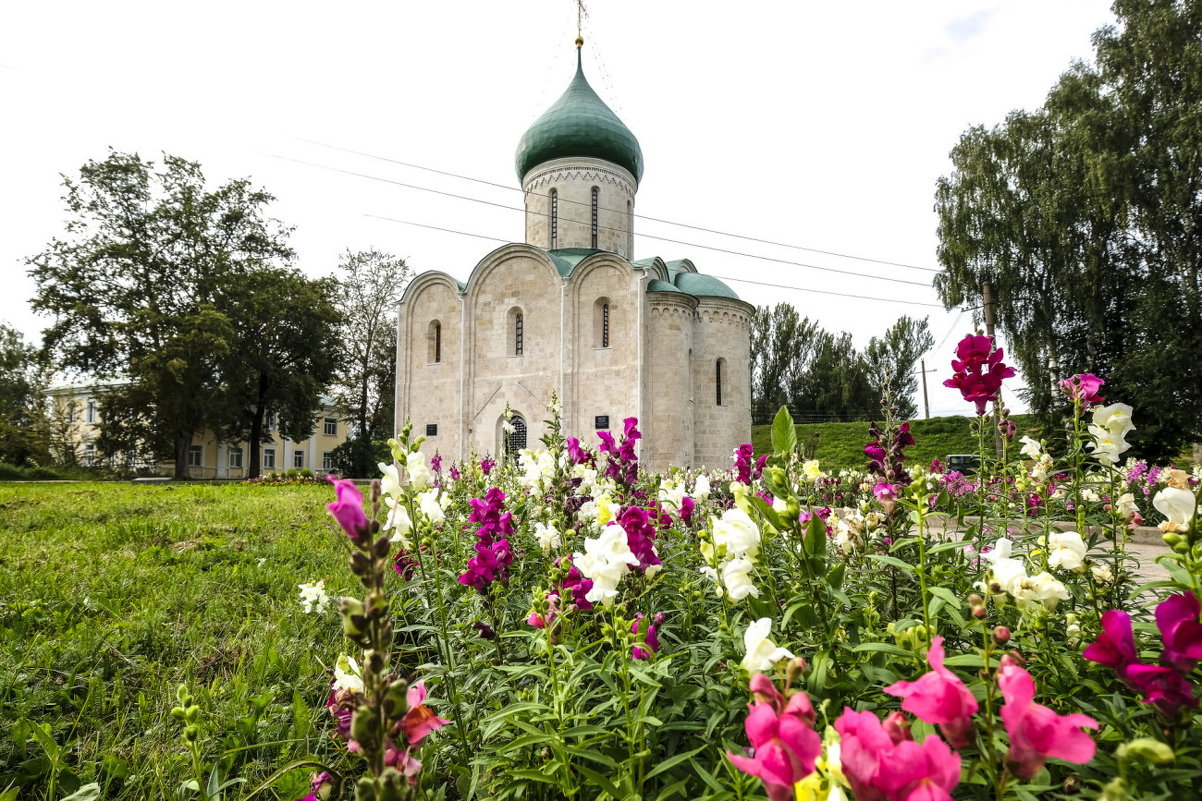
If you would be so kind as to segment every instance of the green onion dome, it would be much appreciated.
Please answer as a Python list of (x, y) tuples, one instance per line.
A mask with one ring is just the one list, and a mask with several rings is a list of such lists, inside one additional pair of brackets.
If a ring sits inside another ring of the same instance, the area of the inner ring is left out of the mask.
[(635, 136), (595, 92), (584, 77), (579, 48), (576, 74), (563, 95), (529, 127), (519, 143), (515, 160), (518, 177), (521, 181), (534, 168), (553, 159), (577, 157), (595, 158), (621, 166), (632, 174), (637, 181), (642, 180), (643, 158), (640, 146)]

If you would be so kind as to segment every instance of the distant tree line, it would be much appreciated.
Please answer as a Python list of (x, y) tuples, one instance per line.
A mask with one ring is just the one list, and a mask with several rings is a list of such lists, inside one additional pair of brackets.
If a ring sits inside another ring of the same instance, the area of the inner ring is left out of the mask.
[(787, 406), (798, 421), (849, 421), (879, 419), (886, 400), (900, 420), (916, 416), (915, 394), (919, 386), (915, 368), (923, 353), (935, 345), (926, 318), (918, 319), (902, 316), (880, 337), (873, 337), (861, 352), (853, 346), (851, 334), (827, 332), (814, 321), (801, 316), (793, 305), (784, 302), (772, 307), (758, 306), (752, 322), (752, 421), (769, 423), (780, 406)]
[[(54, 423), (72, 410), (56, 410), (45, 396), (47, 374), (65, 373), (100, 382), (98, 454), (147, 461), (174, 460), (177, 477), (187, 477), (187, 450), (196, 434), (209, 430), (225, 441), (249, 443), (248, 474), (259, 472), (259, 444), (270, 440), (269, 420), (283, 437), (297, 441), (312, 435), (318, 410), (332, 404), (350, 425), (352, 441), (369, 442), (391, 435), (396, 303), (410, 273), (402, 260), (374, 251), (345, 254), (338, 277), (308, 278), (294, 266), (295, 254), (287, 242), (292, 230), (267, 214), (273, 196), (241, 179), (208, 190), (199, 164), (166, 154), (160, 167), (135, 155), (112, 151), (105, 160), (85, 163), (77, 180), (63, 179), (68, 219), (64, 233), (27, 261), (37, 286), (33, 308), (52, 317), (38, 355), (11, 328), (0, 329), (0, 458), (15, 464), (71, 459)], [(362, 459), (343, 462), (346, 469), (364, 474), (374, 466)]]

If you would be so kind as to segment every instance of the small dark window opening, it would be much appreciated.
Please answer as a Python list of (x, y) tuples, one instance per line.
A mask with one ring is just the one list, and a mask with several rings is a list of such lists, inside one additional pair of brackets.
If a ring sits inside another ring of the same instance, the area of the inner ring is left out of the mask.
[(426, 436), (429, 437), (436, 436), (438, 432), (438, 428), (437, 424), (426, 424)]
[(722, 396), (722, 361), (720, 358), (716, 363), (716, 405), (721, 406), (723, 401)]
[(434, 362), (441, 362), (441, 325), (436, 323), (434, 332), (435, 336), (434, 349)]
[(523, 355), (524, 347), (524, 318), (522, 313), (518, 312), (515, 317), (514, 344), (514, 351), (515, 355)]
[(595, 416), (594, 427), (597, 430), (607, 430), (609, 427), (609, 415), (601, 415), (599, 416)]
[(505, 432), (504, 439), (505, 456), (515, 461), (520, 451), (527, 447), (527, 425), (524, 419), (518, 415), (514, 415), (509, 422), (513, 431)]
[(556, 189), (552, 189), (550, 193), (550, 228), (551, 248), (554, 249), (558, 247), (558, 193)]
[(610, 345), (610, 336), (609, 325), (610, 321), (609, 314), (610, 308), (608, 302), (602, 305), (602, 328), (601, 347), (608, 348)]
[(599, 187), (593, 187), (591, 194), (591, 247), (595, 249), (598, 247), (598, 222), (599, 200)]

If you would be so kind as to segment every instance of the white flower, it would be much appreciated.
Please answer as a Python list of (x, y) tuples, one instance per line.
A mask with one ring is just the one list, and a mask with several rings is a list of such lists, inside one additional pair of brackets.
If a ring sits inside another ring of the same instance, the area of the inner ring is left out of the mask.
[(583, 503), (580, 508), (577, 515), (578, 519), (582, 522), (591, 523), (595, 522), (598, 512), (596, 501), (590, 500)]
[(1048, 453), (1044, 453), (1039, 456), (1038, 460), (1032, 468), (1030, 475), (1032, 479), (1038, 482), (1042, 482), (1046, 481), (1054, 463), (1053, 459)]
[(632, 566), (638, 565), (638, 558), (630, 551), (626, 533), (620, 525), (615, 524), (603, 527), (599, 538), (585, 538), (585, 552), (573, 554), (573, 563), (584, 576), (594, 580), (593, 588), (585, 595), (590, 602), (610, 606), (617, 595), (617, 586)]
[(541, 522), (535, 522), (535, 535), (544, 553), (550, 553), (551, 550), (560, 546), (562, 542), (560, 533), (553, 524), (545, 524)]
[(1121, 516), (1129, 518), (1134, 514), (1140, 512), (1135, 501), (1135, 497), (1133, 493), (1129, 492), (1121, 495), (1116, 504), (1116, 510)]
[(1039, 460), (1043, 453), (1041, 443), (1028, 436), (1023, 436), (1020, 441), (1024, 444), (1021, 450), (1022, 455), (1033, 460)]
[(695, 501), (702, 502), (708, 498), (711, 488), (709, 480), (706, 474), (700, 473), (696, 478), (692, 495)]
[(771, 631), (771, 618), (764, 617), (748, 625), (744, 633), (745, 656), (741, 663), (747, 672), (753, 674), (771, 669), (773, 665), (781, 659), (792, 658), (794, 655), (786, 649), (777, 646), (768, 637)]
[(514, 425), (510, 421), (506, 420), (506, 421), (502, 423), (502, 430), (506, 435), (510, 435), (514, 433), (516, 429)]
[(1049, 573), (1044, 572), (1030, 578), (1024, 585), (1024, 589), (1028, 590), (1030, 594), (1027, 598), (1016, 596), (1016, 601), (1031, 600), (1040, 602), (1048, 609), (1054, 609), (1059, 600), (1066, 600), (1070, 597), (1067, 589), (1063, 583), (1056, 579)]
[(1122, 437), (1135, 428), (1131, 420), (1132, 406), (1122, 403), (1115, 403), (1105, 406), (1098, 406), (1093, 409), (1093, 424), (1107, 429)]
[(1094, 562), (1090, 566), (1091, 573), (1095, 581), (1101, 584), (1109, 584), (1113, 583), (1114, 578), (1112, 570), (1108, 564), (1099, 562)]
[(726, 562), (722, 568), (722, 576), (723, 582), (732, 600), (741, 600), (749, 595), (759, 597), (759, 590), (751, 583), (750, 574), (754, 567), (751, 561), (743, 557), (739, 557)]
[(412, 530), (412, 522), (407, 509), (403, 502), (398, 502), (394, 497), (384, 496), (385, 505), (390, 509), (382, 528), (386, 531), (394, 531), (390, 538), (390, 542), (399, 542), (405, 550), (412, 550), (413, 546), (408, 537)]
[(1086, 501), (1096, 503), (1100, 501), (1101, 499), (1097, 491), (1092, 488), (1087, 487), (1082, 489), (1082, 498)]
[(1183, 528), (1188, 525), (1196, 512), (1197, 502), (1193, 493), (1186, 489), (1171, 486), (1167, 486), (1157, 492), (1153, 499), (1153, 507), (1165, 517), (1167, 521)]
[(439, 501), (440, 490), (436, 488), (419, 494), (417, 498), (419, 503), (419, 507), (424, 516), (429, 520), (431, 524), (436, 524), (445, 520), (445, 515), (443, 507)]
[(1075, 531), (1053, 533), (1048, 539), (1048, 564), (1052, 567), (1061, 567), (1067, 570), (1076, 570), (1083, 566), (1087, 547), (1079, 533)]
[(724, 511), (721, 519), (711, 519), (711, 528), (715, 547), (726, 546), (728, 556), (734, 557), (745, 556), (753, 559), (758, 551), (760, 540), (759, 529), (746, 513), (736, 507)]
[(305, 615), (315, 611), (319, 613), (325, 612), (330, 602), (330, 598), (324, 589), (324, 580), (320, 580), (315, 583), (298, 585), (300, 590), (300, 599)]
[(378, 463), (378, 467), (382, 475), (381, 480), (381, 493), (388, 496), (396, 497), (400, 496), (401, 492), (400, 471), (399, 466), (395, 463)]
[(699, 569), (701, 573), (714, 583), (715, 587), (715, 593), (718, 597), (722, 597), (724, 592), (719, 575), (714, 567), (704, 566)]
[(350, 690), (356, 693), (363, 693), (364, 687), (360, 667), (354, 658), (341, 653), (334, 667), (334, 677), (333, 690)]
[(1121, 454), (1131, 447), (1125, 440), (1126, 434), (1135, 429), (1131, 422), (1132, 407), (1126, 404), (1115, 403), (1105, 406), (1095, 407), (1093, 411), (1093, 422), (1087, 429), (1095, 441), (1087, 445), (1094, 450), (1096, 458), (1105, 464), (1117, 464)]
[(661, 502), (669, 505), (674, 509), (679, 510), (684, 496), (687, 493), (683, 482), (675, 482), (664, 479), (661, 483), (658, 494), (658, 497)]
[(982, 554), (982, 558), (991, 563), (995, 563), (1001, 559), (1006, 559), (1011, 557), (1013, 546), (1013, 542), (1005, 538), (1001, 538), (994, 543), (994, 547), (989, 551)]
[(1008, 558), (998, 558), (993, 564), (991, 571), (992, 580), (1005, 592), (1019, 600), (1023, 585), (1027, 578), (1025, 567), (1022, 559)]
[(429, 488), (433, 484), (434, 478), (433, 472), (428, 467), (425, 454), (420, 451), (415, 451), (406, 456), (406, 470), (408, 474), (409, 484), (414, 491), (421, 492)]

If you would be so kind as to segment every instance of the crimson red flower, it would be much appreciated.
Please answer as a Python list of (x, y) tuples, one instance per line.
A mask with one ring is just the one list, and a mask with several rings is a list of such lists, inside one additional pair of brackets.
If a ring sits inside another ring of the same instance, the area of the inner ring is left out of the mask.
[(1003, 379), (1015, 376), (1016, 370), (1003, 363), (1003, 348), (992, 349), (992, 337), (969, 335), (957, 344), (957, 359), (950, 362), (954, 373), (952, 378), (944, 381), (944, 386), (959, 389), (964, 399), (975, 404), (978, 415), (985, 415), (987, 402), (997, 401)]
[(1138, 655), (1134, 641), (1131, 619), (1128, 613), (1120, 610), (1110, 610), (1102, 614), (1101, 621), (1102, 630), (1097, 640), (1086, 648), (1083, 654), (1083, 658), (1113, 669), (1121, 680), (1128, 681), (1127, 671), (1130, 667), (1139, 663)]
[(420, 681), (408, 688), (406, 700), (410, 706), (400, 722), (400, 727), (410, 745), (418, 744), (426, 735), (447, 725), (450, 721), (439, 717), (428, 707), (422, 703), (427, 695), (424, 685), (424, 681)]
[(1202, 624), (1198, 621), (1202, 607), (1192, 591), (1173, 595), (1158, 605), (1155, 611), (1156, 622), (1163, 639), (1162, 661), (1184, 675), (1191, 671), (1202, 656)]

